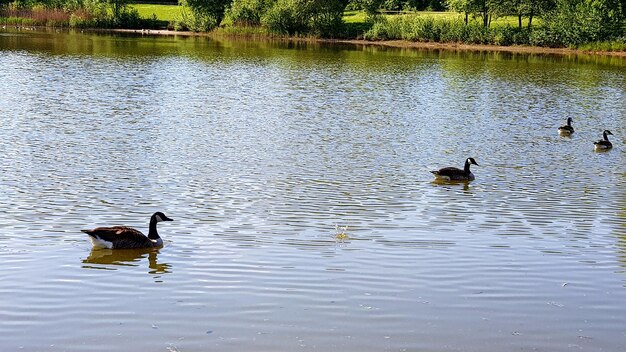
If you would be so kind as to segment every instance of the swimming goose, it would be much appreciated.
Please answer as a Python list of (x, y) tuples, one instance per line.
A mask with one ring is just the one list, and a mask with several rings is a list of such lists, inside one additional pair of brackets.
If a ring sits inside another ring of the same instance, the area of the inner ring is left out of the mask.
[(100, 227), (90, 230), (80, 230), (89, 235), (95, 249), (96, 248), (107, 248), (111, 249), (132, 248), (142, 248), (159, 247), (164, 244), (157, 231), (157, 223), (163, 221), (174, 221), (161, 212), (155, 212), (150, 219), (149, 230), (148, 237), (138, 230), (128, 227), (121, 226), (109, 227)]
[(558, 129), (559, 134), (564, 135), (570, 135), (575, 132), (574, 131), (573, 127), (571, 126), (572, 120), (572, 118), (568, 118), (567, 121), (567, 125), (561, 126)]
[(608, 139), (608, 135), (612, 135), (612, 133), (608, 130), (604, 130), (603, 135), (603, 139), (598, 141), (594, 142), (595, 147), (593, 148), (597, 151), (607, 150), (612, 148), (612, 144)]
[(473, 164), (479, 166), (473, 158), (468, 158), (465, 162), (464, 169), (462, 170), (455, 167), (447, 167), (434, 171), (430, 171), (436, 176), (436, 180), (449, 181), (471, 181), (475, 179), (474, 175), (470, 172), (470, 165)]

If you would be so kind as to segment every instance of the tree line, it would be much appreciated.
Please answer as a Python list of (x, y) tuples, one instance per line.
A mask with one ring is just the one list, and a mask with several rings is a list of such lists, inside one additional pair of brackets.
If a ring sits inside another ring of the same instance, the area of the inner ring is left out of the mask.
[[(335, 38), (364, 37), (370, 39), (394, 39), (473, 42), (492, 44), (529, 44), (547, 46), (575, 46), (589, 42), (617, 40), (626, 43), (626, 0), (178, 0), (184, 10), (180, 28), (198, 31), (209, 31), (220, 26), (258, 27), (267, 29), (271, 33), (294, 36), (313, 36)], [(107, 25), (124, 27), (145, 26), (134, 11), (128, 9), (129, 0), (0, 0), (0, 6), (10, 4), (14, 7), (27, 7), (40, 6), (71, 11), (81, 9), (96, 18), (103, 17), (109, 18)], [(458, 19), (429, 19), (419, 15), (386, 16), (390, 10), (402, 13), (424, 10), (440, 11), (445, 10), (462, 14), (460, 24)], [(357, 25), (343, 22), (345, 10), (363, 10), (366, 15), (366, 23)], [(515, 26), (507, 25), (492, 29), (492, 20), (511, 15), (517, 19)]]

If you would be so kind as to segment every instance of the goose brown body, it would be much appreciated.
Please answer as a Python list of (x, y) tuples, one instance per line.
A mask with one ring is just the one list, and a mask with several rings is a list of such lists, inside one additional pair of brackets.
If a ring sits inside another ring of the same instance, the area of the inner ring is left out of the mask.
[(567, 124), (563, 126), (560, 126), (558, 129), (559, 134), (564, 135), (569, 135), (573, 133), (574, 133), (574, 129), (571, 125), (572, 122), (572, 118), (568, 118), (567, 120)]
[(598, 141), (594, 142), (594, 149), (597, 150), (607, 150), (612, 148), (612, 143), (608, 140), (608, 135), (612, 135), (611, 131), (607, 130), (604, 130), (603, 135), (603, 139)]
[(470, 170), (470, 164), (479, 166), (473, 158), (468, 158), (465, 162), (464, 168), (460, 169), (455, 167), (446, 167), (435, 171), (431, 171), (435, 176), (437, 180), (452, 181), (471, 181), (475, 179), (474, 175)]
[(80, 230), (89, 235), (95, 248), (103, 248), (118, 249), (159, 247), (163, 245), (163, 241), (158, 234), (156, 227), (157, 223), (163, 221), (174, 221), (160, 212), (156, 212), (151, 217), (148, 236), (145, 235), (140, 231), (130, 227), (123, 226), (103, 227), (99, 227), (89, 230)]

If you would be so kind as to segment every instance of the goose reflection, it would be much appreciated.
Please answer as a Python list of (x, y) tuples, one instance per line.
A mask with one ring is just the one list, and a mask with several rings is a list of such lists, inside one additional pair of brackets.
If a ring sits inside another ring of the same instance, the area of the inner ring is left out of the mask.
[(85, 265), (83, 268), (111, 270), (116, 270), (115, 266), (139, 266), (143, 258), (148, 258), (148, 265), (149, 269), (148, 273), (153, 274), (161, 274), (171, 272), (171, 265), (166, 263), (158, 263), (157, 258), (159, 251), (158, 249), (150, 248), (145, 249), (119, 249), (115, 250), (107, 249), (93, 249), (87, 258), (82, 261), (85, 264), (97, 264), (97, 266)]
[(462, 188), (462, 190), (466, 192), (471, 190), (470, 186), (470, 182), (466, 181), (453, 181), (437, 179), (433, 179), (435, 180), (430, 181), (431, 184), (437, 186), (446, 186), (453, 187), (458, 186)]

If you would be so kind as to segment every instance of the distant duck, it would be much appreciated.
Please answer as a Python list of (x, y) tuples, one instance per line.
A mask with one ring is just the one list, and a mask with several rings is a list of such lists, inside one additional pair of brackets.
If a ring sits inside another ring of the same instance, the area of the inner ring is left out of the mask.
[(558, 129), (559, 134), (564, 135), (570, 135), (575, 132), (574, 131), (573, 127), (571, 125), (572, 122), (572, 118), (568, 118), (567, 120), (567, 124), (563, 126), (560, 126)]
[(138, 230), (128, 227), (121, 226), (109, 227), (100, 227), (90, 230), (80, 230), (89, 235), (94, 247), (99, 248), (118, 249), (159, 247), (164, 244), (157, 231), (157, 223), (163, 221), (174, 221), (161, 212), (155, 212), (150, 219), (149, 230), (148, 237)]
[(436, 180), (447, 181), (471, 181), (475, 179), (474, 175), (470, 172), (470, 166), (471, 164), (479, 166), (473, 158), (468, 158), (465, 162), (464, 169), (460, 169), (455, 167), (447, 167), (434, 171), (430, 171), (436, 176)]
[(608, 139), (608, 135), (614, 135), (608, 130), (604, 130), (603, 135), (603, 139), (598, 141), (594, 142), (595, 148), (594, 146), (595, 151), (601, 151), (608, 150), (612, 148), (612, 144)]

